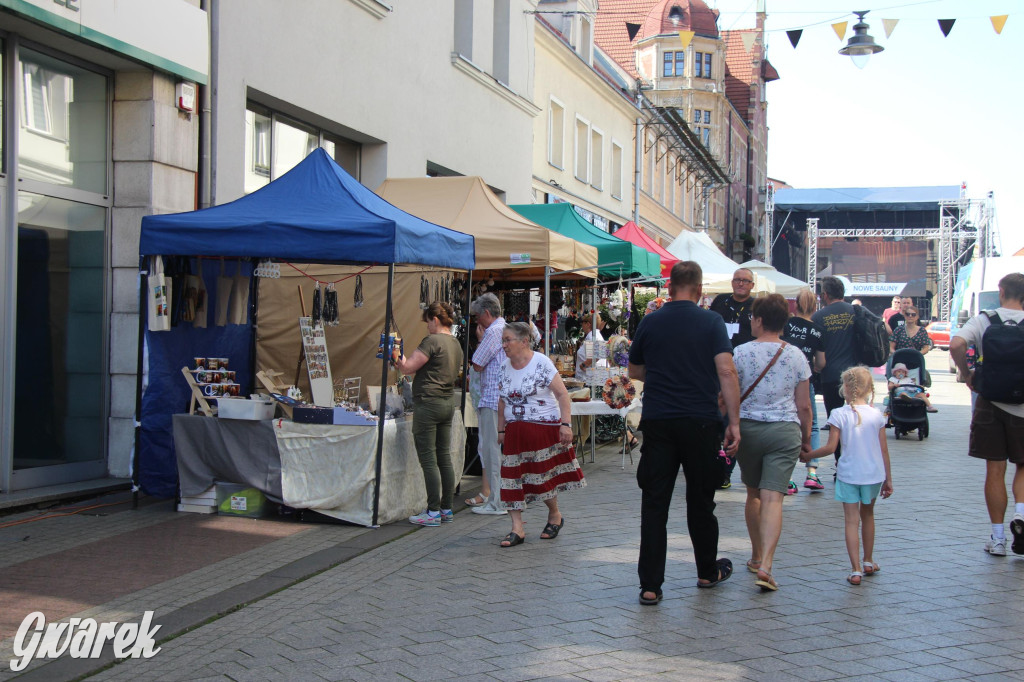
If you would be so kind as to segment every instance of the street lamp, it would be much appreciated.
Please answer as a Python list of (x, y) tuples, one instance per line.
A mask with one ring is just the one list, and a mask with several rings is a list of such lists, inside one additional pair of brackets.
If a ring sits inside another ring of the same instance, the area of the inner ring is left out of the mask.
[(868, 11), (854, 11), (858, 17), (858, 21), (854, 26), (854, 35), (849, 38), (847, 45), (839, 50), (839, 54), (851, 57), (855, 66), (862, 69), (866, 66), (869, 57), (873, 54), (883, 51), (884, 47), (878, 45), (868, 33), (869, 25), (863, 20)]

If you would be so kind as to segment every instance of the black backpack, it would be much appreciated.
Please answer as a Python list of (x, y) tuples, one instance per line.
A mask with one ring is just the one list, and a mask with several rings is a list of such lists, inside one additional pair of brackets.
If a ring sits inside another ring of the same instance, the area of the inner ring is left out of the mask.
[(854, 344), (858, 363), (871, 367), (878, 367), (885, 364), (889, 356), (890, 351), (889, 336), (885, 323), (882, 319), (860, 305), (854, 306)]
[(1012, 321), (1003, 322), (996, 311), (982, 311), (989, 319), (990, 324), (982, 336), (982, 356), (975, 370), (974, 387), (986, 400), (1014, 404), (1024, 403), (1024, 327)]

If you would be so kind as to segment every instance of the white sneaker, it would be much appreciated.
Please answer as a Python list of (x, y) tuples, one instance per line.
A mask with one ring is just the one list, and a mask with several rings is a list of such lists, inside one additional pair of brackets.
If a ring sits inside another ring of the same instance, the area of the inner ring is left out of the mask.
[(994, 556), (1006, 556), (1006, 538), (996, 538), (991, 536), (987, 543), (986, 541), (985, 549), (988, 553)]
[(490, 504), (483, 505), (471, 508), (472, 513), (486, 515), (503, 515), (507, 514), (506, 510), (497, 508)]
[(415, 525), (434, 527), (441, 525), (441, 517), (439, 513), (437, 516), (430, 515), (428, 510), (426, 510), (421, 513), (408, 518), (409, 522)]
[(1024, 514), (1016, 513), (1010, 523), (1010, 529), (1013, 536), (1013, 542), (1011, 548), (1014, 553), (1020, 555), (1024, 555)]

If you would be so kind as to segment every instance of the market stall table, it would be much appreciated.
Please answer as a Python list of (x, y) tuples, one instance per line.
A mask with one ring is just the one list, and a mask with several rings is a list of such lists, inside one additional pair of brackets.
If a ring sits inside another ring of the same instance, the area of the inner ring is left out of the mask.
[[(625, 407), (617, 409), (611, 407), (602, 400), (576, 401), (571, 401), (571, 413), (572, 417), (614, 415), (622, 418), (624, 427), (627, 414), (642, 411), (642, 400), (638, 397)], [(623, 445), (621, 465), (624, 469), (625, 459), (628, 454), (632, 464), (632, 457), (629, 447), (628, 428), (623, 437)], [(595, 462), (596, 437), (594, 425), (592, 420), (590, 437), (591, 449), (591, 463)]]
[[(244, 484), (261, 490), (273, 501), (298, 509), (308, 509), (349, 522), (367, 526), (373, 525), (373, 499), (377, 427), (304, 424), (285, 419), (258, 421), (232, 420), (178, 414), (172, 417), (181, 494), (184, 498), (199, 495), (217, 481)], [(400, 520), (426, 508), (425, 485), (412, 437), (412, 417), (385, 421), (378, 524)], [(453, 419), (451, 453), (458, 486), (464, 460), (465, 432), (460, 414), (456, 411)]]

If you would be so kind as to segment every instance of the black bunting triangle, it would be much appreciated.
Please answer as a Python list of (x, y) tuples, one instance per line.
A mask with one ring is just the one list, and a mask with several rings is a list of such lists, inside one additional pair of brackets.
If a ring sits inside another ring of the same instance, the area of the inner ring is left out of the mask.
[(798, 30), (789, 30), (786, 32), (789, 39), (791, 43), (793, 48), (795, 49), (802, 36), (803, 29)]
[(939, 19), (938, 22), (940, 29), (947, 38), (952, 29), (956, 19)]
[(630, 41), (633, 41), (641, 27), (641, 25), (627, 22), (626, 24), (626, 28)]

